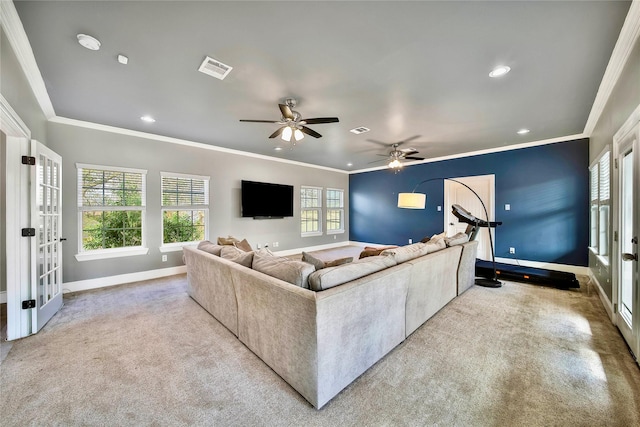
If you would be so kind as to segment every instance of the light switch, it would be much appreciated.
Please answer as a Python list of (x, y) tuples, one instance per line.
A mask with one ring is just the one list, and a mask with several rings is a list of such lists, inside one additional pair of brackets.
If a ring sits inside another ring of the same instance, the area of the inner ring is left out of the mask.
[(505, 204), (505, 210), (508, 211), (509, 211), (511, 207), (510, 208), (510, 204)]
[(437, 211), (441, 211), (442, 209), (442, 207), (441, 206), (437, 206)]

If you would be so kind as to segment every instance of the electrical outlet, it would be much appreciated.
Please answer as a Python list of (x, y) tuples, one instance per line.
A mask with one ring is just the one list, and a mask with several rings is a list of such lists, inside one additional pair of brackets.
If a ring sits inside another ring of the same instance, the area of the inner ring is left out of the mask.
[(257, 244), (257, 248), (258, 250), (261, 249), (261, 245), (259, 244)]
[(442, 211), (442, 207), (441, 206), (437, 206), (437, 211)]
[(509, 253), (511, 254), (515, 254), (516, 252), (515, 248), (514, 247), (510, 247), (509, 249)]
[(510, 204), (505, 204), (504, 209), (506, 210), (504, 211), (509, 211), (511, 208)]
[(412, 239), (408, 239), (408, 243), (411, 244), (412, 244)]
[(162, 262), (167, 262), (167, 255), (162, 255)]
[(335, 241), (337, 238), (337, 236), (335, 235), (333, 237)]

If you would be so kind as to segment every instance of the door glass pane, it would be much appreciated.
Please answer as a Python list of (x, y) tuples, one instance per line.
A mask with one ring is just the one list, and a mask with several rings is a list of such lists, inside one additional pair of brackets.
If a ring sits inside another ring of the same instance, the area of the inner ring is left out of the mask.
[[(633, 159), (632, 150), (622, 158), (621, 177), (621, 218), (620, 235), (621, 249), (622, 253), (633, 253), (634, 249), (631, 241), (633, 237), (633, 229), (632, 225), (633, 217)], [(622, 302), (621, 313), (627, 322), (631, 327), (631, 314), (633, 311), (633, 289), (632, 285), (633, 275), (633, 262), (626, 261), (622, 261), (620, 278), (621, 284), (621, 298)]]

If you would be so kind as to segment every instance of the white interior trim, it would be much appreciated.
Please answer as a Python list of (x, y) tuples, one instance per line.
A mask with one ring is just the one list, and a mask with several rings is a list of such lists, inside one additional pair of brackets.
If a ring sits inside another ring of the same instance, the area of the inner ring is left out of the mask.
[(347, 171), (295, 161), (232, 149), (176, 138), (110, 126), (83, 121), (56, 116), (49, 119), (50, 122), (55, 123), (86, 128), (96, 130), (124, 135), (187, 146), (197, 148), (249, 157), (312, 168), (325, 170), (342, 173), (348, 173)]
[(80, 262), (114, 258), (134, 256), (143, 255), (148, 255), (149, 249), (145, 247), (140, 248), (124, 248), (100, 250), (84, 251), (79, 253), (75, 255), (76, 260)]
[(2, 291), (1, 293), (0, 291), (0, 304), (6, 304), (7, 302), (7, 295), (6, 291)]
[(619, 36), (602, 79), (583, 132), (587, 137), (591, 135), (605, 107), (637, 41), (640, 39), (640, 1), (637, 0), (632, 2)]
[(613, 306), (612, 302), (609, 300), (597, 279), (592, 273), (591, 269), (589, 269), (589, 275), (590, 280), (594, 285), (597, 291), (600, 298), (602, 304), (611, 322), (615, 324), (615, 320)]
[(24, 137), (30, 139), (31, 135), (30, 129), (27, 126), (21, 119), (5, 98), (0, 93), (0, 121), (2, 124), (2, 131), (8, 135), (20, 137)]
[(179, 266), (153, 270), (97, 278), (63, 283), (63, 293), (82, 291), (112, 286), (134, 282), (154, 279), (174, 275), (186, 273), (186, 266)]
[[(445, 156), (417, 161), (405, 162), (404, 167), (420, 164), (432, 163), (447, 160), (463, 158), (474, 156), (515, 150), (525, 148), (547, 145), (562, 142), (566, 142), (585, 138), (589, 137), (586, 134), (583, 133), (577, 134), (542, 140), (529, 142), (501, 147), (480, 150)], [(347, 172), (350, 174), (360, 173), (365, 172), (388, 169), (387, 165), (351, 171)]]
[(8, 40), (28, 81), (31, 88), (42, 111), (47, 119), (51, 119), (56, 115), (45, 85), (44, 81), (36, 62), (35, 57), (24, 28), (12, 1), (2, 1), (2, 5), (0, 8), (0, 21), (3, 27)]

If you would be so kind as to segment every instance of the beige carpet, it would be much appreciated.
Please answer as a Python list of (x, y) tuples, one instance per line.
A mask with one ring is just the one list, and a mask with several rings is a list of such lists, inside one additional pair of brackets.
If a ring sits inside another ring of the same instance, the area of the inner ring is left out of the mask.
[(43, 425), (72, 425), (347, 426), (431, 425), (452, 426), (640, 426), (640, 372), (615, 327), (609, 321), (593, 287), (584, 284), (580, 290), (568, 291), (510, 282), (498, 289), (473, 287), (443, 309), (405, 341), (332, 400), (318, 412), (185, 293), (185, 275), (67, 295), (64, 307), (39, 334), (17, 341), (0, 367), (0, 426)]

